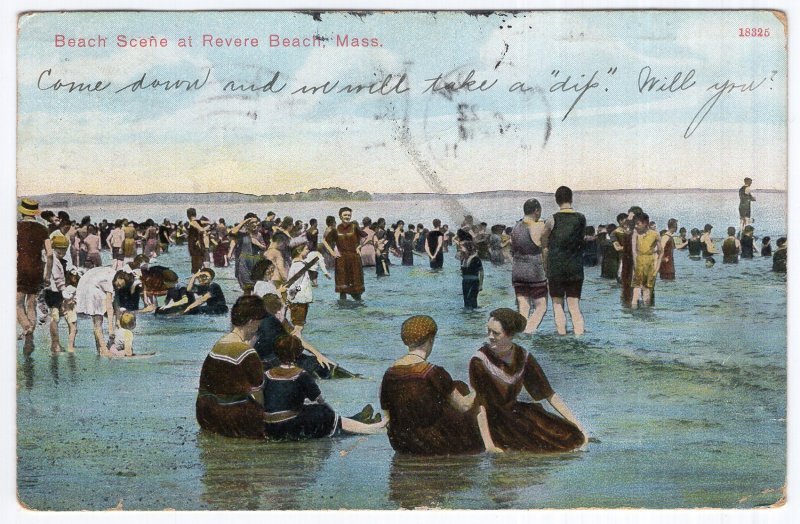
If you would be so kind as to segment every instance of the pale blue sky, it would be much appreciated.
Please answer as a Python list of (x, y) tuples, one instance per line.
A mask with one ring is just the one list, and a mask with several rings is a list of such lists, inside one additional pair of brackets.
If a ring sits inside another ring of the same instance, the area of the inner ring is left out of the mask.
[[(18, 194), (76, 191), (91, 193), (142, 193), (166, 191), (231, 191), (277, 193), (335, 184), (353, 190), (403, 192), (432, 190), (419, 170), (434, 170), (447, 191), (460, 192), (508, 189), (549, 191), (564, 183), (576, 189), (659, 187), (737, 188), (745, 175), (753, 177), (758, 188), (786, 188), (786, 42), (781, 23), (770, 12), (545, 12), (515, 15), (469, 16), (463, 13), (387, 13), (365, 16), (322, 14), (320, 22), (305, 14), (252, 12), (40, 14), (21, 19), (18, 44)], [(408, 74), (411, 91), (403, 95), (289, 95), (289, 90), (311, 82), (369, 83), (387, 74)], [(274, 33), (282, 36), (353, 35), (378, 38), (383, 47), (364, 49), (337, 48), (331, 40), (324, 49), (269, 48), (268, 37)], [(424, 93), (425, 80), (445, 72), (458, 79), (474, 68), (476, 79), (499, 79), (490, 91), (446, 97)], [(638, 93), (637, 76), (646, 64), (660, 77), (694, 69), (696, 86), (682, 93)], [(205, 89), (189, 93), (154, 91), (112, 93), (143, 75), (164, 80), (202, 77), (212, 69)], [(769, 79), (754, 92), (724, 94), (691, 138), (683, 138), (688, 124), (713, 93), (706, 89), (717, 82), (747, 83)], [(66, 81), (108, 80), (113, 86), (101, 93), (69, 93), (38, 90), (36, 80), (45, 68)], [(561, 120), (577, 94), (548, 92), (552, 84), (568, 75), (583, 81), (597, 69), (600, 86), (586, 93), (565, 122)], [(229, 79), (264, 84), (277, 70), (289, 85), (281, 94), (232, 95), (221, 88)], [(210, 49), (199, 46), (203, 34), (260, 38), (260, 48)], [(54, 34), (74, 37), (104, 35), (109, 40), (106, 49), (55, 49)], [(117, 49), (117, 34), (166, 37), (170, 43), (165, 49)], [(739, 27), (769, 28), (769, 38), (739, 38)], [(542, 94), (508, 93), (514, 80), (538, 87)], [(178, 49), (177, 39), (192, 35), (195, 47)], [(552, 128), (545, 144), (548, 114)]]

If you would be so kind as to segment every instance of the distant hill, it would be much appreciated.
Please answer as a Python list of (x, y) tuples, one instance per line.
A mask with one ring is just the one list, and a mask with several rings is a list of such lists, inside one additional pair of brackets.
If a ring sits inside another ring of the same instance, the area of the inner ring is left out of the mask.
[(258, 195), (234, 192), (190, 193), (158, 193), (138, 195), (101, 195), (70, 193), (56, 193), (33, 196), (43, 208), (51, 207), (56, 208), (77, 207), (89, 205), (122, 204), (143, 204), (184, 202), (188, 204), (239, 203), (312, 201), (367, 201), (372, 200), (372, 195), (364, 191), (351, 192), (345, 189), (334, 187), (332, 188), (312, 189), (305, 192), (287, 193), (275, 195)]
[[(280, 202), (331, 201), (403, 201), (436, 200), (448, 197), (463, 198), (543, 197), (552, 195), (551, 192), (504, 190), (443, 195), (436, 193), (371, 193), (364, 191), (353, 192), (337, 187), (313, 189), (308, 191), (273, 195), (259, 195), (235, 192), (189, 193), (158, 193), (139, 195), (94, 195), (74, 193), (55, 193), (44, 195), (33, 195), (40, 203), (41, 207), (58, 209), (71, 207), (92, 206), (111, 204), (150, 204), (183, 202), (189, 205), (198, 205), (218, 203), (251, 203)], [(739, 189), (685, 189), (620, 189), (575, 191), (576, 194), (584, 193), (625, 192), (694, 193), (735, 193)], [(760, 189), (756, 193), (786, 193), (782, 190)]]

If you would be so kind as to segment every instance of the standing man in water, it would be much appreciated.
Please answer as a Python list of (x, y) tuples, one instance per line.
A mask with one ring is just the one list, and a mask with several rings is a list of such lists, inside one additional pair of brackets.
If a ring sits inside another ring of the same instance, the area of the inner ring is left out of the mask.
[(565, 297), (572, 320), (574, 335), (584, 334), (584, 321), (580, 308), (580, 300), (584, 276), (583, 267), (584, 237), (586, 225), (586, 217), (572, 208), (573, 195), (571, 189), (563, 185), (555, 191), (555, 200), (561, 209), (545, 222), (545, 230), (541, 236), (548, 239), (544, 250), (547, 262), (546, 269), (549, 291), (553, 304), (554, 315), (557, 332), (562, 335), (566, 334), (566, 318), (564, 310)]
[(443, 234), (440, 229), (441, 225), (441, 222), (438, 218), (433, 220), (433, 228), (427, 235), (425, 243), (425, 250), (430, 260), (430, 265), (431, 269), (441, 269), (443, 266)]
[(18, 211), (21, 217), (17, 224), (17, 280), (16, 307), (17, 321), (23, 331), (22, 336), (24, 340), (23, 351), (26, 356), (31, 354), (34, 349), (33, 333), (37, 323), (36, 306), (37, 296), (46, 283), (50, 282), (51, 270), (53, 261), (51, 243), (46, 226), (36, 221), (36, 216), (40, 213), (38, 201), (28, 198), (22, 198), (18, 207)]
[(205, 260), (206, 249), (203, 240), (203, 236), (207, 229), (197, 219), (197, 213), (195, 208), (187, 208), (187, 227), (186, 225), (188, 250), (191, 260), (191, 273), (196, 274), (199, 270), (203, 268), (203, 264)]
[(740, 232), (742, 232), (746, 226), (752, 223), (753, 221), (751, 217), (751, 203), (756, 200), (751, 192), (752, 179), (748, 177), (744, 179), (744, 185), (738, 190), (740, 201), (739, 205), (740, 227)]

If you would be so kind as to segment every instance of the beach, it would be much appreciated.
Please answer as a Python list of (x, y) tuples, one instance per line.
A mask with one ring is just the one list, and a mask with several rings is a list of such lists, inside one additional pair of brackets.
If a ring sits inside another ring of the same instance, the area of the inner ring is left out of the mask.
[[(553, 386), (589, 432), (591, 440), (585, 451), (545, 456), (521, 453), (436, 458), (395, 455), (385, 435), (289, 443), (226, 439), (199, 431), (194, 410), (200, 368), (209, 349), (229, 328), (228, 318), (139, 316), (135, 332), (136, 352), (157, 352), (151, 358), (110, 360), (96, 356), (89, 319), (80, 319), (76, 354), (49, 355), (47, 329), (36, 329), (37, 351), (27, 360), (17, 344), (17, 469), (19, 502), (35, 510), (103, 510), (120, 505), (129, 510), (386, 509), (425, 507), (458, 509), (759, 507), (780, 501), (786, 477), (786, 276), (770, 272), (771, 260), (759, 258), (711, 268), (676, 251), (676, 281), (656, 283), (656, 307), (632, 311), (620, 305), (618, 284), (599, 278), (600, 267), (587, 268), (582, 304), (587, 334), (581, 338), (556, 336), (551, 309), (537, 334), (516, 341), (537, 357)], [(356, 413), (367, 401), (378, 407), (378, 389), (384, 370), (406, 350), (399, 339), (400, 324), (411, 314), (432, 314), (440, 328), (430, 361), (447, 369), (455, 379), (467, 380), (467, 362), (484, 341), (486, 320), (491, 309), (515, 306), (509, 265), (488, 267), (477, 311), (462, 310), (460, 271), (451, 249), (441, 273), (431, 272), (423, 259), (413, 267), (401, 267), (394, 257), (391, 278), (376, 279), (373, 268), (366, 268), (364, 304), (339, 303), (332, 281), (320, 278), (304, 336), (327, 355), (362, 378), (319, 382), (325, 399), (341, 414)], [(738, 223), (736, 191), (575, 192), (575, 208), (593, 225), (613, 222), (617, 213), (639, 204), (662, 229), (671, 216), (688, 229), (712, 223), (716, 240)], [(425, 224), (438, 217), (455, 228), (460, 217), (446, 216), (440, 201), (396, 201), (350, 202), (356, 221), (365, 216)], [(303, 220), (336, 214), (341, 202), (290, 203), (197, 205), (199, 214), (233, 223), (250, 210), (264, 216), (268, 210)], [(72, 217), (180, 220), (192, 202), (155, 202), (147, 204), (69, 208)], [(786, 235), (786, 193), (753, 191), (756, 237)], [(480, 221), (510, 225), (522, 216), (522, 198), (467, 196), (458, 202)], [(185, 247), (174, 246), (156, 262), (175, 270), (185, 283), (190, 263)], [(217, 269), (217, 277), (230, 305), (240, 293), (231, 267)], [(541, 198), (545, 218), (557, 209), (551, 197)]]

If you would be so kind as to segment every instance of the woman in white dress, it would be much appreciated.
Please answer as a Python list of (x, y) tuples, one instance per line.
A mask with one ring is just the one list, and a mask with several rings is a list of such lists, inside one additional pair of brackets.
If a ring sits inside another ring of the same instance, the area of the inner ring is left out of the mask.
[[(105, 355), (109, 354), (105, 340), (109, 339), (116, 328), (115, 319), (118, 315), (118, 306), (114, 300), (114, 291), (126, 285), (125, 275), (124, 271), (117, 271), (112, 267), (104, 266), (88, 270), (81, 278), (76, 289), (76, 313), (92, 316), (93, 328), (98, 354)], [(108, 316), (108, 337), (103, 336), (103, 316)]]

